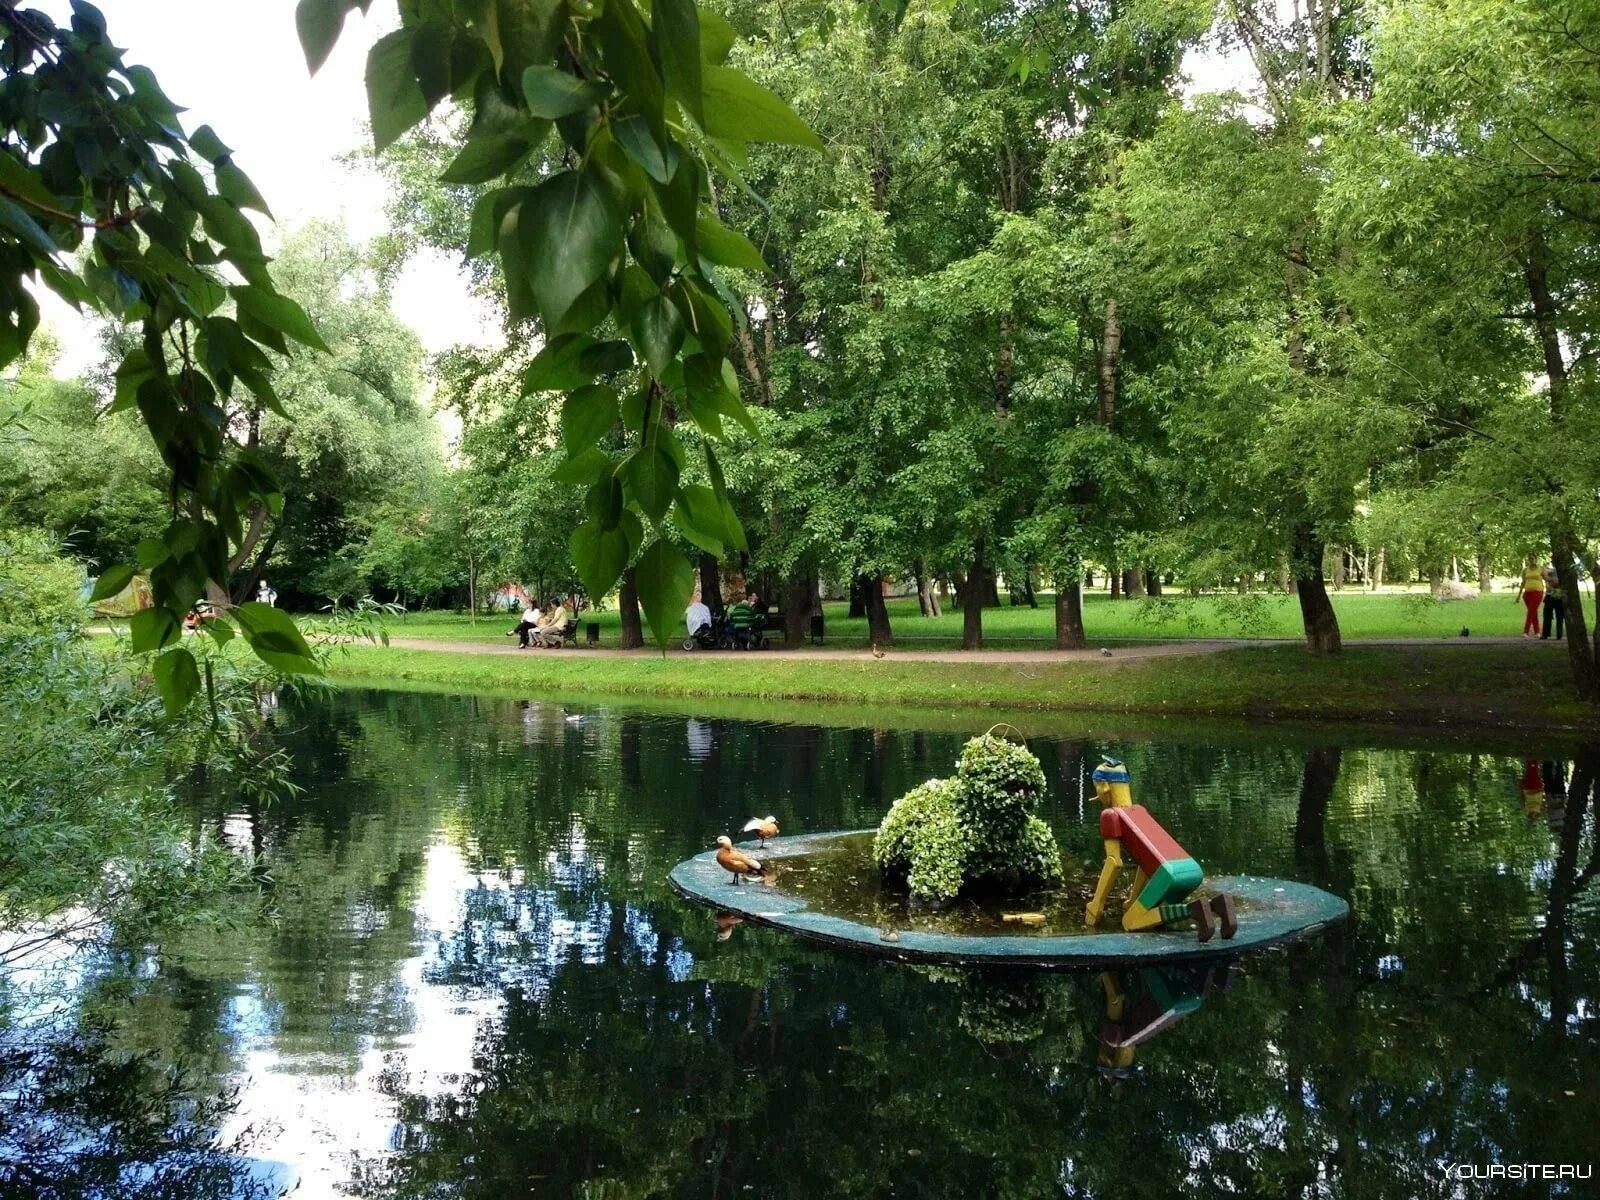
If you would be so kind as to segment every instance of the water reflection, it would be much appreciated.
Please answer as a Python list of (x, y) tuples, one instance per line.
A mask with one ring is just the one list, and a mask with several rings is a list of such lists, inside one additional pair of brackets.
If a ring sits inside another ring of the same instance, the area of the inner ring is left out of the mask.
[(303, 1196), (711, 1195), (1152, 1195), (1239, 1193), (1354, 1197), (1439, 1194), (1446, 1162), (1586, 1161), (1599, 1096), (1593, 754), (1565, 758), (1530, 746), (1545, 800), (1540, 818), (1525, 815), (1523, 756), (1248, 742), (1035, 741), (1052, 787), (1042, 813), (1086, 871), (1100, 853), (1088, 771), (1104, 752), (1126, 760), (1141, 793), (1208, 869), (1303, 878), (1351, 899), (1356, 919), (1324, 942), (1243, 960), (1234, 978), (1114, 976), (1080, 975), (1013, 975), (913, 968), (823, 950), (680, 903), (664, 881), (669, 866), (758, 813), (774, 813), (786, 832), (870, 826), (909, 785), (948, 768), (960, 735), (843, 730), (570, 712), (551, 704), (373, 693), (283, 704), (274, 723), (309, 775), (303, 796), (266, 808), (197, 793), (193, 817), (259, 863), (269, 907), (226, 934), (192, 933), (116, 979), (115, 1051), (186, 1066), (186, 1085), (239, 1086), (236, 1109), (186, 1119), (227, 1139), (252, 1130), (252, 1155), (295, 1165)]

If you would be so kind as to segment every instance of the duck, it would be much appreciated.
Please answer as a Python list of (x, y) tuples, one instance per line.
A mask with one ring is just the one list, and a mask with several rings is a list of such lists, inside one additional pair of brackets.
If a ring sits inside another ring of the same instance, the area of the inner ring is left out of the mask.
[(758, 834), (760, 841), (760, 848), (766, 849), (767, 839), (778, 836), (779, 828), (775, 816), (769, 815), (764, 818), (752, 818), (743, 827), (742, 832), (754, 832)]
[(715, 856), (717, 863), (731, 874), (733, 883), (736, 887), (744, 876), (761, 877), (764, 870), (760, 861), (735, 849), (730, 838), (724, 834), (717, 839), (718, 849)]

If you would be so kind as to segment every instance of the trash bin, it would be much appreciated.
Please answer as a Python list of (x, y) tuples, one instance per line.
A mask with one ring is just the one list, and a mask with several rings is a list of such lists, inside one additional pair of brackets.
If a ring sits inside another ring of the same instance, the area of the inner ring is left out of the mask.
[(586, 641), (588, 646), (595, 647), (599, 645), (600, 626), (598, 622), (589, 622), (586, 626)]
[(824, 640), (824, 618), (822, 614), (816, 614), (810, 618), (810, 640), (812, 645), (822, 645)]

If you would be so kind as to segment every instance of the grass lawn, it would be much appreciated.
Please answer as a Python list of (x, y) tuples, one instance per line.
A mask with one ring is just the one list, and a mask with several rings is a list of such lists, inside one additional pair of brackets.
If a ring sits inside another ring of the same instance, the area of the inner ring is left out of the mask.
[(775, 658), (752, 654), (654, 656), (492, 655), (355, 645), (336, 652), (331, 673), (350, 681), (420, 683), (462, 691), (486, 690), (524, 694), (689, 697), (761, 701), (772, 718), (783, 719), (781, 701), (825, 701), (859, 706), (970, 707), (1296, 720), (1360, 720), (1441, 731), (1493, 728), (1600, 734), (1600, 715), (1573, 697), (1564, 651), (1548, 644), (1363, 647), (1320, 659), (1295, 646), (1245, 648), (1181, 657), (1057, 663), (936, 662), (848, 657)]
[[(1302, 635), (1298, 604), (1292, 596), (1258, 593), (1247, 596), (1168, 596), (1155, 600), (1112, 600), (1102, 591), (1085, 597), (1085, 625), (1090, 642), (1238, 637), (1299, 639)], [(1346, 639), (1457, 637), (1464, 626), (1477, 636), (1515, 635), (1520, 631), (1522, 610), (1509, 592), (1496, 592), (1479, 599), (1438, 603), (1425, 591), (1371, 593), (1353, 589), (1334, 594), (1333, 601)], [(392, 636), (504, 644), (504, 633), (516, 622), (512, 614), (478, 618), (475, 624), (464, 614), (420, 611), (390, 620)], [(1006, 647), (1054, 642), (1053, 596), (1041, 595), (1039, 608), (1001, 606), (984, 610), (985, 643)], [(961, 612), (949, 611), (937, 618), (922, 618), (913, 598), (888, 602), (897, 643), (932, 649), (960, 645)], [(867, 645), (866, 620), (847, 618), (848, 605), (841, 601), (826, 605), (827, 642), (831, 645)], [(600, 622), (602, 645), (618, 644), (619, 615), (613, 610), (583, 617)]]

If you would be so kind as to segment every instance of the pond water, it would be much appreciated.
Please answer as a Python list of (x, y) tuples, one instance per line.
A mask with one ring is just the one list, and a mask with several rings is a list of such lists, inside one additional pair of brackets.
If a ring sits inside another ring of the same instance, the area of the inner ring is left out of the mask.
[[(273, 729), (300, 764), (303, 794), (263, 809), (196, 786), (192, 817), (254, 862), (269, 904), (226, 932), (188, 931), (139, 961), (83, 968), (70, 989), (77, 1036), (21, 1089), (9, 1058), (0, 1162), (34, 1137), (41, 1171), (11, 1176), (17, 1195), (244, 1195), (260, 1180), (298, 1178), (297, 1197), (1210, 1196), (1219, 1194), (1338, 1197), (1594, 1194), (1600, 1106), (1600, 894), (1593, 808), (1557, 787), (1573, 757), (1536, 744), (1519, 753), (1307, 743), (1260, 730), (1155, 740), (1034, 738), (1051, 787), (1044, 809), (1071, 864), (1098, 857), (1091, 770), (1103, 752), (1128, 761), (1136, 794), (1213, 874), (1253, 872), (1306, 880), (1350, 900), (1354, 919), (1324, 940), (1247, 957), (1231, 972), (977, 973), (873, 961), (725, 920), (672, 894), (668, 868), (756, 815), (776, 814), (785, 833), (871, 827), (901, 791), (950, 767), (963, 735), (749, 723), (472, 697), (352, 691), (280, 707)], [(1445, 1179), (1452, 1164), (1484, 1174), (1491, 1163), (1569, 1165), (1590, 1178), (1507, 1184)], [(192, 1167), (180, 1190), (139, 1190), (179, 1159)], [(235, 1151), (208, 1159), (185, 1147), (215, 1140)]]

